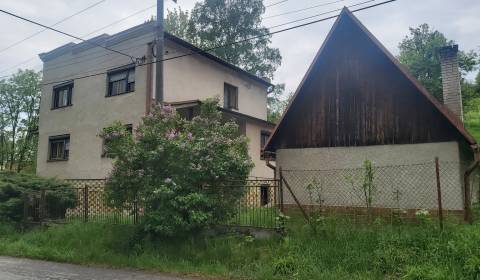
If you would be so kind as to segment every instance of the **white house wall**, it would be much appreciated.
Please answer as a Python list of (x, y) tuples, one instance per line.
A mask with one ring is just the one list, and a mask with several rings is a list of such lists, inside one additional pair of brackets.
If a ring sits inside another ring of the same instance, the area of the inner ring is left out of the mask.
[[(306, 186), (314, 181), (322, 189), (321, 193), (323, 204), (330, 206), (347, 206), (360, 207), (365, 205), (362, 195), (358, 188), (363, 181), (363, 172), (362, 165), (365, 160), (370, 160), (379, 169), (375, 171), (375, 182), (377, 190), (374, 195), (373, 206), (383, 208), (394, 208), (417, 209), (421, 208), (436, 209), (437, 205), (437, 193), (435, 175), (434, 159), (437, 155), (440, 160), (442, 198), (444, 209), (463, 210), (463, 185), (462, 181), (464, 166), (461, 162), (459, 146), (458, 142), (443, 142), (419, 144), (324, 148), (286, 149), (277, 150), (276, 158), (277, 170), (281, 167), (285, 178), (302, 204), (319, 204), (316, 198), (311, 199)], [(296, 204), (290, 194), (285, 190), (285, 204)], [(353, 188), (352, 181), (357, 187)]]
[[(75, 79), (79, 77), (104, 72), (133, 62), (127, 57), (95, 47), (76, 53), (67, 53), (44, 63), (43, 84), (40, 111), (37, 174), (41, 176), (75, 179), (94, 179), (105, 178), (111, 170), (111, 160), (102, 156), (102, 140), (98, 135), (103, 128), (116, 121), (136, 126), (145, 114), (146, 104), (147, 67), (135, 67), (135, 92), (112, 97), (105, 97), (107, 90), (107, 74), (100, 74), (85, 78)], [(165, 62), (165, 101), (180, 101), (209, 98), (219, 96), (223, 106), (223, 89), (225, 81), (239, 87), (239, 112), (261, 119), (266, 119), (267, 87), (240, 73), (198, 55), (193, 55)], [(48, 162), (48, 137), (70, 133), (70, 152), (68, 161)], [(147, 44), (153, 41), (154, 35), (150, 33), (123, 41), (109, 47), (129, 54), (135, 57), (141, 57), (147, 54)], [(53, 87), (66, 81), (74, 79), (72, 106), (51, 110)], [(168, 53), (165, 58), (173, 57), (186, 52), (182, 47), (167, 41), (166, 49)], [(266, 175), (261, 163), (257, 165), (253, 174)], [(260, 136), (250, 131), (248, 135), (252, 137), (252, 143), (258, 141)], [(259, 148), (257, 144), (251, 152), (256, 153)]]

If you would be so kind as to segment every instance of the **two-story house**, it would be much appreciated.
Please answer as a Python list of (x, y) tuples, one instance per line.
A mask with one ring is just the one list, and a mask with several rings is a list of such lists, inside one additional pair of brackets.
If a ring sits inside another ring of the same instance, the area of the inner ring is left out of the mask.
[[(49, 52), (40, 54), (43, 64), (43, 84), (40, 110), (37, 175), (70, 179), (101, 179), (107, 177), (112, 167), (112, 159), (105, 156), (103, 142), (99, 135), (103, 128), (117, 120), (134, 129), (149, 110), (153, 101), (155, 74), (154, 60), (153, 47), (155, 32), (155, 22), (148, 22), (113, 35), (100, 35), (87, 42), (67, 44)], [(273, 177), (273, 171), (267, 167), (261, 157), (261, 150), (274, 125), (267, 121), (267, 94), (272, 85), (266, 81), (195, 47), (189, 43), (165, 32), (164, 93), (164, 102), (171, 103), (187, 118), (194, 114), (200, 100), (219, 96), (222, 111), (226, 117), (233, 118), (239, 125), (240, 131), (250, 139), (249, 152), (255, 166), (251, 173), (253, 177)], [(134, 63), (126, 56), (98, 47), (98, 44), (144, 60), (142, 64)], [(195, 53), (195, 54), (169, 60), (169, 58)]]

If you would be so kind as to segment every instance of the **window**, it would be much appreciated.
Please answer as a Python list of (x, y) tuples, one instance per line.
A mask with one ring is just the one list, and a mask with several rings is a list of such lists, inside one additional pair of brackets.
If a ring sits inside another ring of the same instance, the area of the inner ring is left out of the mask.
[(70, 135), (61, 135), (59, 136), (55, 136), (49, 137), (49, 160), (52, 161), (63, 161), (68, 160), (69, 156)]
[(71, 84), (62, 85), (55, 87), (54, 88), (53, 92), (52, 109), (55, 109), (65, 107), (72, 105), (71, 101), (72, 99), (73, 83), (69, 83)]
[(112, 72), (108, 74), (108, 89), (107, 96), (114, 96), (134, 91), (135, 89), (135, 68), (130, 68), (128, 69), (120, 70)]
[[(111, 158), (115, 157), (115, 154), (111, 153), (113, 152), (108, 153), (106, 147), (109, 140), (110, 139), (103, 139), (102, 146), (102, 152), (101, 156), (103, 157), (107, 157)], [(127, 124), (126, 126), (125, 124), (125, 128), (129, 134), (133, 134), (133, 128), (132, 124)]]
[(228, 109), (234, 109), (238, 110), (238, 88), (232, 85), (225, 83), (224, 86), (224, 107)]
[(266, 131), (261, 131), (261, 136), (260, 141), (261, 145), (260, 150), (261, 148), (261, 154), (260, 158), (263, 160), (264, 158), (263, 149), (265, 146), (270, 136), (270, 132)]

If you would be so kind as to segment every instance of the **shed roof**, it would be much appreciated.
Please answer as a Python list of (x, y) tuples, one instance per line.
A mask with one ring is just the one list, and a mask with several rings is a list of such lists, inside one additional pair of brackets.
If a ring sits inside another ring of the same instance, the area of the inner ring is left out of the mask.
[(292, 105), (296, 103), (299, 95), (307, 82), (317, 76), (313, 72), (313, 69), (316, 65), (321, 62), (323, 53), (326, 47), (330, 42), (332, 35), (336, 32), (337, 28), (342, 21), (349, 20), (363, 32), (371, 41), (387, 58), (412, 85), (417, 89), (420, 94), (424, 96), (433, 107), (444, 116), (446, 121), (450, 123), (467, 143), (471, 145), (476, 145), (476, 141), (464, 127), (462, 121), (445, 106), (429, 93), (426, 88), (419, 83), (407, 70), (365, 27), (347, 8), (344, 8), (334, 24), (321, 47), (317, 53), (314, 59), (290, 101), (280, 120), (275, 127), (274, 131), (264, 147), (265, 151), (274, 152), (276, 149), (274, 142), (280, 137), (279, 132), (285, 125), (286, 119), (288, 118)]

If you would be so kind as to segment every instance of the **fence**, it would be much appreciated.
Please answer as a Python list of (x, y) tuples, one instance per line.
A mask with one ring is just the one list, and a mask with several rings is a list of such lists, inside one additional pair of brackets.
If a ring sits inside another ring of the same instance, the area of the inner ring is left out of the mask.
[[(112, 207), (107, 201), (105, 190), (105, 180), (69, 180), (73, 187), (65, 190), (46, 190), (30, 192), (24, 196), (24, 222), (40, 223), (45, 222), (63, 222), (78, 221), (117, 224), (137, 224), (143, 215), (145, 210), (140, 201), (125, 203), (123, 207)], [(241, 198), (237, 203), (233, 217), (224, 224), (231, 226), (252, 227), (271, 229), (275, 229), (279, 206), (279, 180), (248, 180), (242, 183), (232, 182), (225, 185), (226, 188), (235, 188), (241, 190), (243, 194)], [(67, 199), (72, 201), (64, 201), (65, 192), (68, 192)], [(61, 191), (64, 195), (60, 196)]]
[[(326, 170), (281, 170), (281, 179), (292, 192), (285, 191), (285, 205), (287, 209), (292, 206), (299, 207), (306, 212), (314, 211), (318, 213), (350, 216), (355, 221), (362, 221), (371, 216), (380, 217), (392, 223), (402, 220), (415, 220), (419, 210), (427, 210), (431, 216), (439, 216), (441, 224), (444, 218), (455, 220), (462, 220), (464, 216), (464, 199), (463, 176), (466, 165), (459, 162), (437, 162), (433, 161), (419, 164), (388, 166), (373, 166), (371, 170), (364, 168)], [(476, 173), (472, 178), (470, 198), (472, 197), (472, 203), (478, 202), (478, 191), (479, 177)]]

